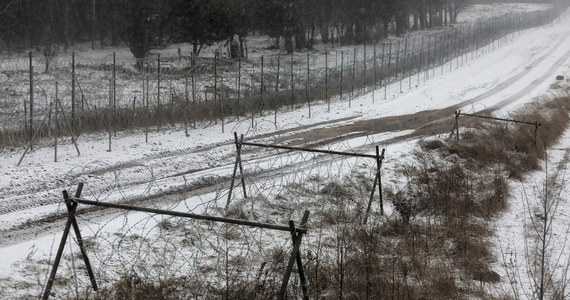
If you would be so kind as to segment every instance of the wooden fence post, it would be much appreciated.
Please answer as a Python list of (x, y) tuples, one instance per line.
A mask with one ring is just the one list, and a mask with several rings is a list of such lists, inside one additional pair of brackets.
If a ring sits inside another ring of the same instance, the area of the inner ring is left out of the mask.
[(161, 82), (161, 77), (160, 79), (161, 71), (161, 62), (160, 53), (158, 54), (157, 63), (157, 114), (156, 112), (157, 118), (157, 132), (160, 132), (162, 119), (161, 112), (160, 88)]
[(356, 48), (354, 48), (354, 50), (352, 54), (352, 83), (350, 91), (350, 98), (354, 97), (354, 79), (356, 71)]
[(33, 152), (33, 141), (34, 137), (33, 124), (33, 117), (34, 103), (33, 72), (32, 52), (30, 50), (29, 55), (29, 85), (30, 97), (29, 95), (30, 103), (29, 128), (30, 148)]
[(377, 48), (377, 43), (375, 42), (373, 46), (373, 82), (372, 101), (374, 104), (375, 100), (375, 91), (377, 88), (377, 82), (376, 78), (377, 72), (377, 53), (376, 46)]
[[(308, 299), (308, 284), (305, 277), (300, 254), (299, 250), (302, 240), (303, 234), (296, 231), (294, 223), (291, 219), (289, 225), (291, 229), (292, 238), (293, 242), (293, 249), (286, 269), (282, 283), (280, 292), (277, 299), (284, 300), (287, 291), (287, 287), (294, 264), (296, 263), (297, 265), (299, 276), (303, 293), (303, 299)], [(300, 227), (305, 227), (308, 220), (309, 215), (309, 211), (305, 211), (301, 220)]]
[[(385, 51), (386, 45), (384, 41), (382, 44), (381, 68), (380, 66), (380, 86), (384, 85), (384, 80), (385, 62)], [(384, 86), (384, 99), (386, 99), (387, 95), (387, 90), (386, 86)]]
[(290, 94), (291, 100), (290, 98), (291, 106), (292, 111), (294, 108), (295, 97), (294, 94), (294, 78), (293, 59), (293, 52), (291, 52), (290, 55), (290, 72), (291, 90), (291, 96)]
[(460, 113), (461, 111), (459, 110), (455, 112), (455, 122), (456, 136), (456, 140), (459, 140), (459, 119)]
[(280, 69), (280, 56), (278, 53), (277, 58), (277, 64), (276, 79), (274, 103), (272, 104), (275, 106), (274, 115), (274, 123), (277, 128), (277, 117), (278, 109), (281, 104), (282, 103), (277, 102), (277, 99), (279, 99), (279, 95)]
[(148, 143), (149, 122), (150, 116), (149, 104), (148, 85), (148, 76), (146, 79), (146, 88), (145, 85), (145, 78), (143, 75), (143, 87), (142, 85), (143, 93), (143, 103), (145, 106), (145, 113), (147, 120), (145, 120), (145, 142)]
[(310, 91), (310, 55), (311, 54), (307, 53), (307, 75), (306, 94), (306, 98), (308, 106), (308, 117), (311, 118), (311, 110)]
[(260, 117), (263, 117), (263, 110), (265, 106), (264, 99), (264, 57), (262, 54), (261, 59), (260, 79), (260, 101), (259, 105), (260, 109)]
[(55, 108), (54, 127), (55, 131), (54, 144), (54, 162), (57, 162), (58, 154), (58, 139), (59, 133), (58, 114), (58, 104), (57, 106), (58, 100), (58, 82), (56, 82), (55, 85), (55, 104), (56, 102)]
[(112, 76), (112, 92), (113, 112), (113, 119), (112, 123), (113, 129), (113, 134), (115, 138), (117, 134), (117, 130), (116, 109), (116, 55), (114, 52), (113, 55)]
[[(344, 60), (344, 51), (341, 51), (341, 60), (340, 77), (340, 100), (344, 99), (343, 98), (343, 78)], [(350, 98), (349, 100), (349, 108), (350, 106)]]
[(371, 208), (371, 207), (376, 188), (378, 186), (380, 204), (381, 214), (382, 215), (384, 214), (383, 205), (382, 183), (381, 180), (381, 168), (382, 164), (385, 154), (385, 149), (382, 149), (381, 155), (378, 146), (376, 146), (376, 161), (377, 169), (372, 189), (367, 208), (364, 218), (363, 223), (366, 225)]
[(72, 52), (72, 71), (71, 76), (72, 74), (71, 89), (72, 87), (71, 96), (71, 126), (74, 130), (76, 127), (76, 107), (75, 92), (75, 52)]
[(385, 149), (382, 149), (382, 151), (380, 155), (378, 155), (378, 148), (376, 148), (378, 176), (378, 187), (380, 206), (380, 212), (382, 216), (384, 214), (383, 203), (383, 202), (382, 181), (381, 170), (383, 162), (385, 155)]
[[(408, 88), (411, 89), (411, 83), (415, 66), (414, 64), (416, 59), (415, 51), (416, 45), (416, 38), (412, 37), (410, 42), (410, 46), (408, 48), (408, 52), (406, 52), (406, 61), (407, 59), (406, 67), (403, 71), (402, 80), (406, 77), (405, 73), (408, 72)], [(408, 40), (408, 38), (405, 39)]]
[(108, 152), (112, 152), (112, 142), (113, 122), (113, 117), (112, 100), (112, 80), (110, 77), (109, 82), (109, 97), (108, 114), (107, 112), (108, 118)]
[(363, 62), (362, 67), (363, 65), (362, 79), (364, 92), (365, 94), (367, 89), (366, 78), (367, 58), (366, 45), (366, 43), (364, 43), (363, 52)]
[[(67, 191), (63, 191), (63, 194), (66, 207), (68, 211), (68, 217), (60, 243), (48, 281), (44, 290), (42, 299), (47, 300), (49, 297), (61, 259), (66, 242), (72, 226), (76, 235), (77, 241), (91, 282), (93, 290), (97, 291), (98, 288), (92, 268), (84, 246), (83, 241), (79, 227), (75, 218), (75, 214), (78, 204), (72, 201)], [(83, 186), (80, 182), (74, 198), (80, 198)]]
[(191, 86), (192, 100), (192, 104), (193, 108), (192, 110), (194, 115), (192, 119), (193, 119), (193, 128), (195, 129), (197, 128), (196, 123), (196, 95), (195, 91), (196, 89), (195, 79), (194, 70), (192, 67), (191, 74)]
[[(404, 48), (404, 56), (403, 61), (407, 62), (403, 64), (405, 64), (407, 63), (408, 53), (408, 38), (405, 39)], [(404, 78), (406, 72), (404, 68), (402, 68), (402, 74), (399, 81), (400, 93), (403, 93), (402, 85)]]
[(541, 127), (541, 122), (540, 124), (537, 120), (535, 123), (535, 128), (533, 140), (533, 145), (535, 145), (536, 147), (537, 141), (538, 132), (540, 125)]
[(330, 112), (330, 99), (328, 93), (328, 71), (329, 73), (328, 66), (328, 51), (325, 50), (325, 98), (327, 102), (327, 112), (331, 113)]
[(239, 121), (241, 112), (240, 113), (240, 108), (241, 88), (241, 52), (239, 56), (238, 54), (238, 65), (237, 84), (237, 92), (236, 109), (237, 121)]
[[(188, 88), (188, 76), (189, 75), (185, 74), (184, 80), (184, 86), (185, 102), (186, 102), (184, 114), (185, 114), (185, 133), (186, 137), (189, 137), (188, 127), (190, 112), (190, 104)], [(144, 104), (144, 99), (143, 102)]]
[(236, 159), (234, 165), (233, 173), (227, 200), (226, 205), (226, 209), (228, 208), (230, 203), (233, 190), (238, 169), (239, 167), (240, 176), (244, 197), (247, 198), (246, 190), (243, 171), (241, 156), (241, 151), (243, 139), (243, 133), (238, 141), (238, 138), (237, 132), (234, 132), (234, 140), (236, 148)]

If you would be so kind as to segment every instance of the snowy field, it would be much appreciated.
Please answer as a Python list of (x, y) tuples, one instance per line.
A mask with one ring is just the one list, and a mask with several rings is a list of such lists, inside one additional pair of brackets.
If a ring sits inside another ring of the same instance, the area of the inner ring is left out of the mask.
[(458, 22), (462, 23), (463, 22), (467, 23), (481, 20), (485, 20), (499, 17), (505, 14), (514, 14), (532, 11), (537, 11), (546, 10), (549, 6), (549, 4), (532, 3), (512, 3), (506, 2), (504, 3), (478, 4), (470, 5), (459, 13), (458, 18)]
[[(30, 281), (30, 271), (26, 261), (52, 260), (64, 225), (62, 218), (50, 219), (46, 216), (59, 216), (65, 211), (60, 191), (67, 189), (73, 192), (78, 182), (85, 183), (84, 198), (110, 202), (121, 202), (139, 198), (164, 199), (152, 205), (197, 213), (211, 212), (211, 207), (224, 207), (227, 183), (232, 173), (235, 156), (233, 133), (244, 134), (247, 140), (303, 146), (317, 145), (323, 149), (373, 154), (376, 145), (386, 149), (383, 173), (390, 180), (396, 163), (407, 159), (417, 146), (414, 127), (390, 130), (354, 126), (350, 124), (371, 124), (384, 118), (403, 116), (433, 110), (460, 109), (468, 114), (490, 109), (496, 116), (505, 116), (527, 103), (566, 94), (569, 80), (555, 81), (557, 75), (570, 76), (570, 17), (566, 15), (551, 25), (518, 33), (491, 52), (468, 54), (465, 60), (455, 60), (443, 67), (453, 72), (440, 72), (439, 68), (428, 71), (435, 76), (409, 89), (407, 83), (402, 94), (398, 83), (388, 86), (386, 100), (383, 91), (371, 91), (348, 102), (333, 99), (329, 113), (325, 102), (313, 105), (309, 119), (308, 106), (280, 114), (278, 123), (274, 123), (272, 114), (256, 119), (253, 128), (250, 120), (233, 121), (227, 124), (223, 133), (220, 124), (197, 128), (186, 137), (183, 127), (177, 126), (165, 132), (150, 134), (146, 144), (144, 132), (119, 134), (113, 138), (113, 150), (109, 153), (106, 137), (102, 135), (81, 136), (78, 143), (82, 155), (78, 156), (69, 140), (59, 148), (59, 162), (53, 162), (53, 149), (48, 147), (38, 149), (27, 155), (20, 166), (16, 166), (24, 149), (1, 150), (0, 160), (0, 278), (11, 282)], [(525, 204), (524, 192), (530, 193), (531, 185), (540, 184), (545, 176), (544, 171), (531, 174), (522, 182), (510, 182), (513, 191), (509, 211), (496, 221), (496, 270), (504, 279), (509, 270), (501, 259), (509, 252), (524, 269), (526, 224), (530, 209), (534, 209), (535, 204)], [(276, 177), (281, 175), (277, 170), (290, 175), (286, 168), (306, 168), (295, 156), (275, 163), (273, 152), (245, 151), (246, 174)], [(566, 201), (570, 192), (565, 184), (560, 184), (560, 204), (554, 217), (556, 253), (564, 253), (558, 261), (552, 259), (553, 267), (564, 268), (569, 259), (566, 240), (569, 225), (570, 204)], [(124, 227), (124, 218), (118, 218), (116, 213), (101, 213), (90, 221), (85, 233), (89, 238), (103, 228), (109, 234)], [(555, 147), (549, 150), (549, 168), (565, 170), (568, 163), (565, 158), (570, 147), (570, 130)], [(34, 275), (37, 281), (18, 289), (21, 294), (39, 294), (47, 276), (44, 269)], [(525, 294), (529, 279), (522, 270), (517, 280), (515, 293)], [(325, 170), (341, 175), (345, 173), (341, 164), (320, 169), (313, 166), (303, 174)], [(172, 195), (196, 187), (202, 188), (199, 193), (183, 199)], [(146, 218), (144, 214), (129, 214), (128, 221), (136, 227), (137, 222)], [(505, 280), (495, 289), (501, 292), (511, 293), (512, 286)], [(519, 11), (537, 8), (520, 4)], [(361, 162), (346, 162), (353, 167)], [(171, 202), (183, 204), (174, 207)], [(392, 211), (388, 206), (386, 210), (391, 215)]]

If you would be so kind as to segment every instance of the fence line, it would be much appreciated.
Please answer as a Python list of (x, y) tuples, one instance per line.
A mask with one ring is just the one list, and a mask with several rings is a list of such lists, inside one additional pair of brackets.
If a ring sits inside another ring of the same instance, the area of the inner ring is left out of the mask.
[(372, 186), (369, 200), (367, 205), (367, 209), (365, 213), (363, 223), (366, 224), (370, 213), (372, 203), (376, 188), (378, 187), (380, 207), (380, 212), (382, 216), (384, 214), (382, 186), (381, 169), (385, 155), (385, 149), (382, 149), (381, 154), (378, 146), (375, 146), (376, 153), (373, 155), (351, 152), (346, 152), (326, 150), (308, 148), (277, 145), (248, 142), (243, 142), (243, 134), (238, 138), (238, 134), (234, 131), (234, 141), (236, 148), (236, 157), (226, 204), (227, 208), (230, 203), (238, 171), (242, 187), (244, 198), (247, 198), (241, 154), (243, 146), (247, 146), (272, 149), (291, 150), (289, 151), (316, 153), (353, 157), (372, 158), (376, 161), (376, 169), (374, 181)]
[[(16, 144), (31, 140), (35, 131), (40, 138), (50, 136), (56, 122), (50, 119), (44, 125), (37, 125), (36, 121), (48, 113), (56, 81), (60, 82), (59, 97), (65, 110), (70, 111), (72, 129), (77, 134), (111, 129), (115, 137), (117, 129), (144, 128), (146, 133), (152, 125), (160, 132), (165, 124), (193, 123), (211, 119), (227, 124), (227, 118), (251, 117), (251, 126), (255, 126), (255, 118), (269, 111), (273, 112), (277, 123), (277, 111), (285, 109), (306, 106), (310, 116), (315, 114), (311, 110), (315, 100), (325, 100), (329, 106), (331, 99), (347, 100), (350, 107), (352, 99), (368, 91), (367, 87), (384, 88), (384, 98), (388, 97), (387, 86), (398, 81), (402, 92), (406, 78), (411, 89), (413, 78), (417, 74), (416, 85), (420, 84), (421, 74), (426, 81), (435, 75), (436, 66), (441, 66), (441, 74), (448, 65), (450, 71), (476, 56), (482, 55), (509, 40), (518, 32), (550, 23), (566, 12), (566, 7), (555, 7), (549, 10), (527, 13), (515, 13), (471, 24), (457, 24), (452, 27), (438, 29), (423, 35), (420, 40), (412, 31), (410, 36), (394, 39), (386, 39), (373, 44), (356, 47), (350, 51), (327, 50), (324, 55), (312, 54), (291, 54), (289, 58), (281, 55), (263, 56), (258, 59), (232, 60), (217, 56), (212, 58), (177, 55), (156, 55), (140, 61), (117, 59), (115, 54), (99, 58), (77, 53), (52, 57), (41, 57), (28, 53), (28, 66), (19, 59), (6, 59), (0, 62), (0, 69), (10, 76), (2, 83), (6, 88), (0, 91), (0, 100), (8, 112), (5, 123), (0, 125), (0, 144)], [(69, 129), (61, 126), (63, 135), (70, 135)], [(375, 50), (379, 45), (382, 49), (381, 54)]]

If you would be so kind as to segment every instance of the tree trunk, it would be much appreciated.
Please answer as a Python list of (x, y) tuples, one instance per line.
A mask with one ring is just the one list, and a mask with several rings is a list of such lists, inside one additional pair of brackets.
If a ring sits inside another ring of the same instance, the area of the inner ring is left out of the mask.
[(329, 41), (329, 32), (328, 25), (321, 25), (320, 28), (321, 39), (323, 44), (327, 44)]
[(92, 19), (91, 38), (91, 42), (92, 50), (96, 49), (95, 48), (96, 27), (96, 0), (92, 0)]
[(413, 23), (412, 27), (414, 30), (418, 30), (422, 29), (422, 25), (420, 23), (420, 19), (419, 15), (421, 14), (421, 10), (418, 8), (417, 12), (414, 12), (413, 15)]
[(363, 18), (362, 20), (357, 21), (354, 27), (355, 41), (358, 43), (363, 43), (367, 41), (368, 33), (367, 27)]
[(285, 41), (285, 51), (288, 53), (292, 53), (294, 52), (293, 41), (292, 36), (290, 35), (284, 37)]
[(194, 57), (197, 57), (199, 53), (198, 43), (197, 42), (193, 42), (193, 53)]
[(305, 35), (305, 31), (303, 27), (301, 25), (297, 30), (296, 34), (295, 35), (296, 48), (298, 51), (307, 48), (307, 40)]
[(419, 9), (419, 16), (420, 26), (422, 30), (426, 29), (429, 27), (427, 23), (427, 11), (428, 7), (424, 0), (423, 0)]
[(396, 17), (396, 34), (397, 36), (401, 36), (409, 27), (409, 24), (407, 18), (407, 14), (404, 12), (399, 12)]
[(240, 55), (240, 46), (238, 41), (236, 40), (235, 35), (231, 37), (230, 37), (229, 41), (230, 49), (229, 53), (231, 59), (235, 59), (239, 57)]
[(136, 60), (136, 64), (135, 66), (138, 71), (142, 71), (144, 67), (144, 59), (140, 58), (137, 58)]
[(64, 40), (64, 52), (67, 53), (67, 50), (70, 44), (69, 27), (69, 0), (65, 0), (64, 7), (65, 12), (64, 13)]
[(242, 35), (238, 35), (239, 43), (240, 58), (241, 57), (245, 57), (244, 55), (245, 51), (244, 46), (244, 37)]
[(166, 22), (164, 17), (161, 17), (159, 22), (158, 29), (157, 40), (159, 47), (163, 47), (164, 33), (165, 22)]
[(311, 22), (310, 29), (309, 33), (310, 35), (308, 46), (309, 51), (310, 50), (313, 50), (315, 42), (316, 29), (315, 22)]

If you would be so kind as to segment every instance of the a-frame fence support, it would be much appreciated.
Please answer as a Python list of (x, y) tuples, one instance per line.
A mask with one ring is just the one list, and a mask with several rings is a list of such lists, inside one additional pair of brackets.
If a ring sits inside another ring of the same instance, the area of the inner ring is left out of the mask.
[[(293, 244), (293, 250), (290, 257), (284, 276), (278, 299), (280, 300), (284, 300), (286, 294), (288, 282), (294, 265), (296, 263), (304, 299), (308, 300), (308, 282), (306, 279), (299, 249), (302, 241), (303, 233), (301, 232), (297, 232), (294, 223), (291, 219), (289, 222)], [(309, 211), (305, 211), (300, 224), (301, 228), (305, 227), (308, 220), (309, 215)]]
[(381, 155), (378, 146), (376, 146), (376, 162), (377, 168), (375, 177), (374, 182), (368, 204), (365, 214), (363, 222), (366, 225), (371, 208), (376, 187), (378, 187), (380, 207), (380, 212), (382, 216), (384, 214), (383, 207), (382, 179), (381, 174), (381, 169), (384, 157), (385, 157), (385, 149), (382, 149)]
[(229, 205), (231, 198), (235, 182), (237, 170), (239, 169), (244, 198), (247, 198), (245, 183), (243, 173), (243, 169), (241, 157), (241, 151), (243, 140), (243, 133), (238, 140), (238, 136), (236, 132), (234, 132), (234, 137), (236, 149), (236, 158), (234, 166), (232, 178), (227, 200), (226, 209)]
[[(73, 227), (77, 240), (91, 283), (93, 290), (97, 291), (98, 289), (97, 283), (88, 257), (84, 245), (81, 233), (75, 217), (75, 212), (78, 206), (77, 202), (73, 202), (67, 191), (63, 191), (64, 202), (68, 211), (68, 217), (60, 243), (48, 281), (44, 291), (42, 299), (47, 300), (50, 295), (63, 252), (71, 227)], [(75, 198), (80, 198), (83, 187), (83, 183), (80, 183), (75, 194)]]
[(89, 200), (81, 198), (81, 192), (84, 185), (80, 182), (74, 198), (70, 197), (67, 191), (63, 191), (63, 195), (66, 206), (68, 210), (68, 218), (64, 230), (48, 281), (44, 290), (42, 299), (47, 300), (50, 295), (71, 227), (73, 227), (92, 286), (93, 290), (98, 291), (98, 286), (91, 265), (86, 252), (80, 230), (75, 217), (75, 213), (79, 204), (119, 209), (164, 215), (202, 220), (260, 228), (290, 232), (293, 242), (293, 247), (289, 264), (285, 272), (282, 283), (281, 292), (278, 296), (279, 299), (285, 299), (287, 288), (292, 271), (293, 266), (296, 262), (304, 300), (308, 298), (308, 284), (306, 279), (299, 249), (301, 244), (303, 235), (307, 233), (306, 227), (310, 212), (305, 210), (299, 227), (295, 227), (294, 221), (290, 220), (288, 226), (257, 222), (246, 220), (196, 214), (173, 211), (162, 210), (153, 208), (139, 207), (122, 204)]
[(534, 126), (533, 145), (537, 144), (538, 131), (541, 125), (541, 123), (537, 121), (533, 122), (530, 122), (517, 120), (501, 118), (487, 116), (471, 114), (462, 113), (458, 109), (455, 113), (455, 121), (454, 126), (450, 134), (449, 139), (451, 139), (455, 132), (455, 139), (458, 140), (459, 138), (459, 117), (464, 116), (476, 118), (507, 122), (530, 125)]
[(234, 131), (234, 138), (236, 146), (236, 159), (227, 200), (226, 207), (229, 206), (234, 187), (238, 169), (239, 168), (241, 182), (245, 199), (247, 198), (242, 163), (241, 152), (243, 146), (247, 146), (294, 151), (300, 151), (304, 152), (328, 154), (334, 155), (356, 157), (373, 158), (376, 162), (376, 169), (374, 182), (365, 214), (364, 219), (364, 223), (366, 223), (371, 209), (372, 203), (376, 188), (378, 188), (381, 215), (384, 215), (383, 202), (381, 171), (382, 164), (385, 156), (385, 148), (380, 152), (379, 147), (375, 146), (377, 152), (373, 155), (350, 152), (345, 152), (307, 148), (256, 143), (243, 141), (243, 136), (242, 134), (238, 140), (238, 134)]

